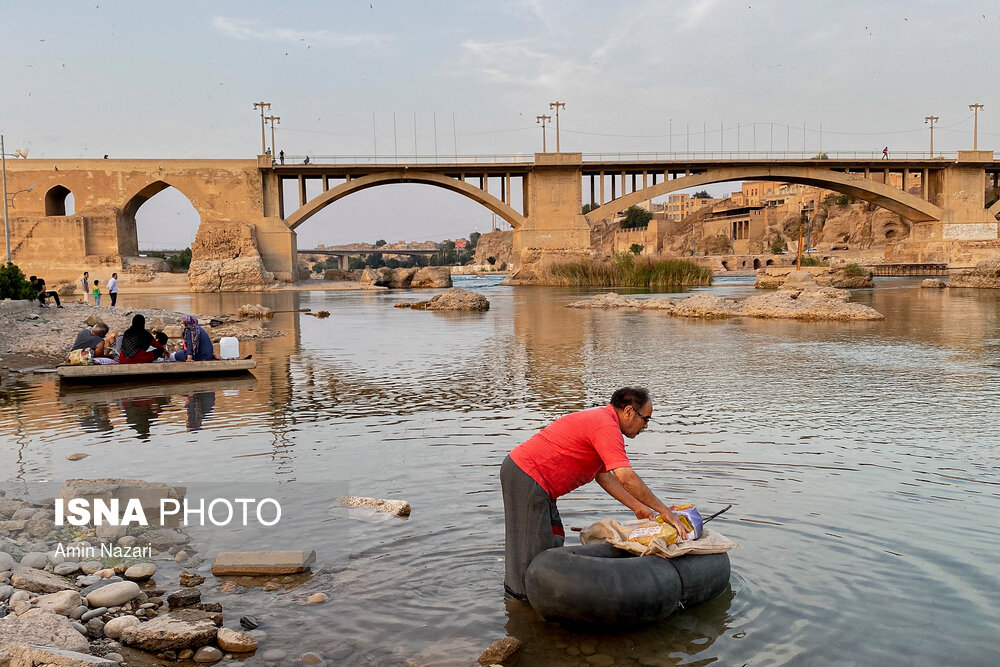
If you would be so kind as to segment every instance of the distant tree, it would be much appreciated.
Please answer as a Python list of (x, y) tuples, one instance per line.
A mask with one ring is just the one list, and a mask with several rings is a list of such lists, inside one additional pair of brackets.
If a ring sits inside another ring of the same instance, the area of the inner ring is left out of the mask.
[(386, 240), (382, 239), (378, 239), (374, 244), (376, 248), (378, 248), (387, 245), (387, 244)]
[(712, 197), (707, 190), (702, 190), (697, 192), (692, 195), (693, 198), (703, 198), (707, 199)]
[(184, 249), (176, 255), (169, 257), (167, 260), (168, 265), (171, 272), (179, 273), (188, 271), (192, 258), (192, 251), (190, 247)]
[(324, 262), (316, 262), (312, 268), (312, 272), (317, 274), (322, 273), (326, 270), (326, 266)]
[(485, 259), (490, 266), (494, 266), (497, 260), (495, 256), (489, 256)]
[(647, 226), (652, 217), (650, 212), (638, 206), (633, 205), (627, 209), (625, 218), (620, 224), (621, 228), (628, 229), (643, 227)]
[(634, 243), (630, 245), (629, 251), (635, 255), (639, 255), (643, 251), (644, 247), (642, 244)]
[(596, 203), (587, 203), (582, 206), (582, 214), (585, 214), (589, 212), (598, 208), (600, 206)]

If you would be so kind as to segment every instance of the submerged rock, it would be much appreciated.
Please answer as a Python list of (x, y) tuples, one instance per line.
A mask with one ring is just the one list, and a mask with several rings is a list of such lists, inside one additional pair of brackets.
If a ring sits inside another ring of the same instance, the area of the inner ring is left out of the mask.
[(503, 663), (517, 653), (522, 648), (522, 642), (514, 637), (506, 636), (494, 642), (482, 653), (478, 659), (478, 664), (486, 666)]
[(402, 517), (410, 516), (411, 510), (411, 506), (407, 501), (351, 496), (347, 496), (338, 498), (338, 502), (348, 507), (367, 507), (382, 512), (387, 512)]
[(930, 278), (922, 281), (921, 284), (921, 288), (945, 288), (949, 285), (944, 281), (940, 279), (934, 278)]
[(1000, 258), (992, 258), (978, 263), (974, 269), (954, 273), (950, 279), (949, 287), (962, 287), (996, 289), (1000, 289)]

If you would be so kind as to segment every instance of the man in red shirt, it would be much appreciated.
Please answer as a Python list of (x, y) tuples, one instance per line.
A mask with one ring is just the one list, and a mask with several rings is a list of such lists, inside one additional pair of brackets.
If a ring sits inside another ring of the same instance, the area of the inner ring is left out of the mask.
[(530, 562), (543, 550), (564, 545), (564, 531), (556, 504), (557, 498), (591, 481), (597, 481), (607, 493), (626, 506), (640, 519), (653, 519), (659, 514), (683, 535), (688, 531), (665, 504), (659, 500), (633, 470), (625, 452), (624, 436), (633, 439), (646, 428), (654, 410), (647, 389), (626, 387), (615, 391), (608, 406), (572, 413), (560, 418), (511, 451), (502, 463), (500, 476), (505, 513), (505, 592), (515, 598), (526, 601), (524, 576)]

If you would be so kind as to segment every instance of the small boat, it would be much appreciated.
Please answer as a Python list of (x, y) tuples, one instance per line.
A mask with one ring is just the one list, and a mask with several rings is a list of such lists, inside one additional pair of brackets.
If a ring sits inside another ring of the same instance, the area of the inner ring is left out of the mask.
[(179, 377), (210, 376), (247, 373), (256, 367), (256, 361), (247, 359), (231, 359), (225, 360), (128, 364), (66, 365), (59, 365), (56, 370), (61, 382), (97, 382), (142, 380), (147, 381)]

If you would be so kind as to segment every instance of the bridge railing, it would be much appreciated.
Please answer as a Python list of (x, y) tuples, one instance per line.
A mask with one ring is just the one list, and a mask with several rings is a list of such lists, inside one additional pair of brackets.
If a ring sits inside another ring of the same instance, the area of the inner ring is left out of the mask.
[[(827, 151), (718, 151), (632, 152), (590, 152), (582, 154), (584, 162), (642, 162), (754, 161), (807, 160), (879, 160), (883, 158), (881, 150)], [(535, 153), (507, 153), (500, 154), (422, 155), (286, 155), (283, 162), (277, 161), (277, 165), (302, 165), (308, 156), (308, 164), (327, 165), (386, 165), (409, 164), (441, 165), (452, 164), (498, 164), (503, 163), (526, 164), (534, 162)], [(927, 160), (931, 159), (954, 160), (958, 157), (956, 151), (935, 151), (933, 157), (929, 151), (889, 151), (888, 160)]]

